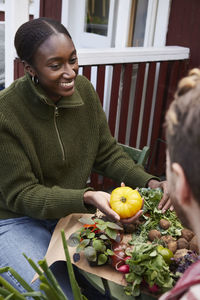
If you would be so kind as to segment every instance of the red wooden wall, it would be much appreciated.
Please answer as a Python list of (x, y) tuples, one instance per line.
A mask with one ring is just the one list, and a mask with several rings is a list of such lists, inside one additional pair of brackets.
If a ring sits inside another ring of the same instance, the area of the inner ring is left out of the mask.
[(168, 32), (167, 36), (167, 40), (166, 45), (176, 45), (188, 47), (190, 48), (190, 59), (189, 68), (200, 67), (200, 37), (199, 39), (200, 33), (200, 0), (172, 0), (171, 3), (171, 10), (169, 20)]
[(50, 0), (52, 1), (46, 0), (40, 0), (40, 17), (47, 17), (55, 19), (61, 21), (62, 1), (63, 0)]
[[(129, 104), (130, 101), (134, 101), (134, 104), (131, 121), (131, 127), (129, 139), (129, 145), (135, 147), (139, 133), (138, 129), (141, 116), (141, 112), (143, 92), (145, 85), (145, 72), (148, 64), (147, 86), (145, 94), (144, 111), (142, 119), (142, 133), (140, 137), (140, 141), (139, 148), (143, 148), (148, 142), (148, 133), (150, 125), (150, 119), (152, 115), (152, 105), (154, 85), (156, 78), (156, 68), (159, 63), (158, 83), (156, 93), (156, 97), (155, 108), (153, 114), (153, 122), (150, 143), (150, 157), (148, 162), (147, 169), (149, 172), (158, 176), (165, 176), (165, 151), (166, 145), (165, 141), (164, 126), (165, 114), (173, 98), (179, 79), (186, 74), (188, 67), (188, 60), (177, 60), (175, 61), (170, 61), (143, 63), (139, 63), (138, 66), (135, 92), (134, 99), (130, 99), (131, 80), (134, 64), (130, 63), (126, 64), (117, 64), (113, 65), (113, 74), (111, 87), (110, 106), (108, 120), (109, 125), (112, 135), (115, 134), (117, 114), (117, 110), (119, 106), (119, 87), (121, 90), (122, 96), (119, 114), (120, 124), (117, 139), (120, 143), (125, 143), (126, 138)], [(100, 97), (100, 100), (103, 106), (105, 71), (105, 66), (100, 64), (97, 68), (97, 85), (96, 89)], [(83, 66), (83, 73), (90, 81), (91, 77), (91, 66)], [(122, 78), (122, 83), (120, 88), (120, 78)]]

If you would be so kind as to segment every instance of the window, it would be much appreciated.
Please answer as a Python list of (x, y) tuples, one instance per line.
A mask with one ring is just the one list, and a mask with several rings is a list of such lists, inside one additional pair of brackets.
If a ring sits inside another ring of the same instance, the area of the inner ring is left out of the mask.
[(98, 34), (100, 35), (107, 36), (108, 30), (108, 25), (109, 11), (110, 1), (108, 0), (88, 0), (86, 6), (86, 12), (85, 17), (86, 15), (85, 26), (85, 32)]
[(130, 23), (129, 37), (128, 46), (130, 46), (139, 47), (144, 46), (144, 42), (146, 26), (147, 13), (148, 9), (149, 0), (132, 0), (131, 16)]

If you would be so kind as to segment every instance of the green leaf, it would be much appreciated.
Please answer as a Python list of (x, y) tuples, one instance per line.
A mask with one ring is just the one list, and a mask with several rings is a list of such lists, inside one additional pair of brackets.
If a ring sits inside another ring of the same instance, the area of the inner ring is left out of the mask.
[(67, 242), (68, 246), (73, 247), (77, 246), (79, 243), (81, 239), (80, 237), (80, 233), (76, 232), (74, 233), (72, 233), (68, 239)]
[(95, 262), (97, 258), (97, 254), (95, 249), (91, 246), (89, 246), (84, 249), (84, 253), (86, 257), (88, 260), (89, 261)]
[(142, 279), (140, 276), (137, 276), (135, 279), (135, 280), (132, 287), (132, 295), (136, 297), (140, 295), (140, 286)]
[(112, 229), (118, 230), (122, 230), (124, 229), (115, 223), (111, 222), (106, 222), (107, 227), (111, 228)]
[(109, 228), (106, 228), (106, 233), (108, 236), (109, 237), (114, 240), (116, 240), (117, 236), (117, 232), (113, 229)]
[(105, 235), (103, 234), (98, 237), (103, 240), (108, 240), (108, 237)]
[(101, 224), (105, 224), (105, 221), (104, 221), (100, 219), (95, 218), (95, 220), (94, 218), (95, 223)]
[(110, 256), (114, 255), (114, 252), (112, 250), (108, 249), (106, 250), (106, 254)]
[(87, 238), (90, 239), (91, 239), (95, 237), (95, 233), (94, 232), (91, 232), (87, 233)]
[(89, 246), (90, 240), (90, 239), (86, 239), (82, 240), (78, 246), (77, 245), (76, 252), (80, 253), (78, 252), (81, 252), (88, 244)]
[(96, 239), (95, 241), (94, 239), (92, 245), (96, 251), (103, 252), (105, 248), (105, 245), (104, 245), (102, 240), (100, 240)]
[(107, 257), (105, 254), (102, 254), (98, 255), (98, 265), (102, 265), (106, 263), (108, 258)]
[(102, 231), (104, 231), (107, 227), (105, 223), (103, 224), (96, 224), (97, 228), (101, 230)]
[(79, 219), (79, 223), (80, 222), (83, 224), (95, 224), (95, 222), (90, 218), (82, 217)]
[(156, 250), (155, 250), (149, 254), (150, 257), (154, 257), (158, 255), (156, 254), (158, 254)]
[(157, 277), (158, 273), (155, 271), (154, 270), (151, 274), (151, 280), (153, 280)]

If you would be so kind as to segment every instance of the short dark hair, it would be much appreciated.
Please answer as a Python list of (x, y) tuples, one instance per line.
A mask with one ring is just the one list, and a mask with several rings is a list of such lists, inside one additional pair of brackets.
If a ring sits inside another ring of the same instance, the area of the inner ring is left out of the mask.
[(39, 46), (47, 39), (53, 34), (62, 33), (67, 35), (71, 40), (71, 37), (68, 31), (59, 21), (48, 18), (42, 17), (35, 19), (31, 20), (21, 25), (18, 29), (15, 35), (14, 42), (18, 57), (22, 60), (32, 65), (34, 64), (34, 55)]
[(165, 124), (166, 128), (166, 135), (168, 151), (169, 153), (170, 163), (176, 162), (180, 164), (182, 167), (195, 199), (200, 202), (200, 175), (199, 177), (200, 169), (200, 69), (196, 68), (190, 71), (187, 77), (184, 78), (180, 81), (176, 92), (174, 101), (172, 102), (166, 115), (166, 120)]

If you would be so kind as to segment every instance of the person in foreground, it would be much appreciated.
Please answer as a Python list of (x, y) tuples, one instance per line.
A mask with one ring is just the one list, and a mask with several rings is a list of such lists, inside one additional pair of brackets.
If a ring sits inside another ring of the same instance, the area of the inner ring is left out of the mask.
[[(200, 69), (194, 69), (190, 71), (189, 76), (182, 79), (179, 84), (175, 97), (166, 115), (166, 137), (168, 146), (167, 155), (167, 175), (169, 191), (172, 203), (177, 214), (185, 227), (190, 229), (196, 234), (200, 250), (200, 178), (199, 174), (200, 166), (200, 94)], [(188, 268), (172, 290), (161, 296), (160, 300), (176, 299), (189, 300), (193, 300), (200, 299), (200, 261), (197, 261)]]
[[(91, 187), (87, 187), (87, 181), (93, 167), (103, 171), (105, 175), (134, 188), (144, 186), (154, 188), (161, 187), (165, 192), (159, 208), (167, 209), (170, 205), (166, 182), (159, 182), (158, 178), (146, 173), (141, 166), (136, 165), (122, 150), (111, 135), (106, 118), (97, 95), (91, 83), (83, 76), (78, 75), (78, 62), (76, 50), (70, 35), (64, 26), (57, 21), (46, 18), (39, 18), (24, 23), (17, 31), (15, 37), (15, 47), (18, 55), (24, 64), (25, 76), (17, 80), (0, 93), (0, 133), (1, 137), (0, 150), (0, 261), (0, 267), (11, 266), (24, 278), (30, 283), (35, 273), (21, 254), (24, 253), (37, 262), (45, 256), (53, 231), (59, 219), (73, 213), (94, 213), (97, 208), (113, 220), (120, 220), (119, 216), (111, 209), (109, 204), (110, 194), (102, 191), (94, 191)], [(66, 268), (65, 263), (58, 266), (54, 263), (52, 270), (69, 299), (73, 299), (66, 274)], [(2, 275), (23, 293), (23, 288), (14, 280), (11, 274), (7, 273)], [(128, 223), (134, 222), (142, 212), (141, 210), (135, 217), (123, 221)], [(38, 289), (39, 281), (33, 283), (33, 289)]]

